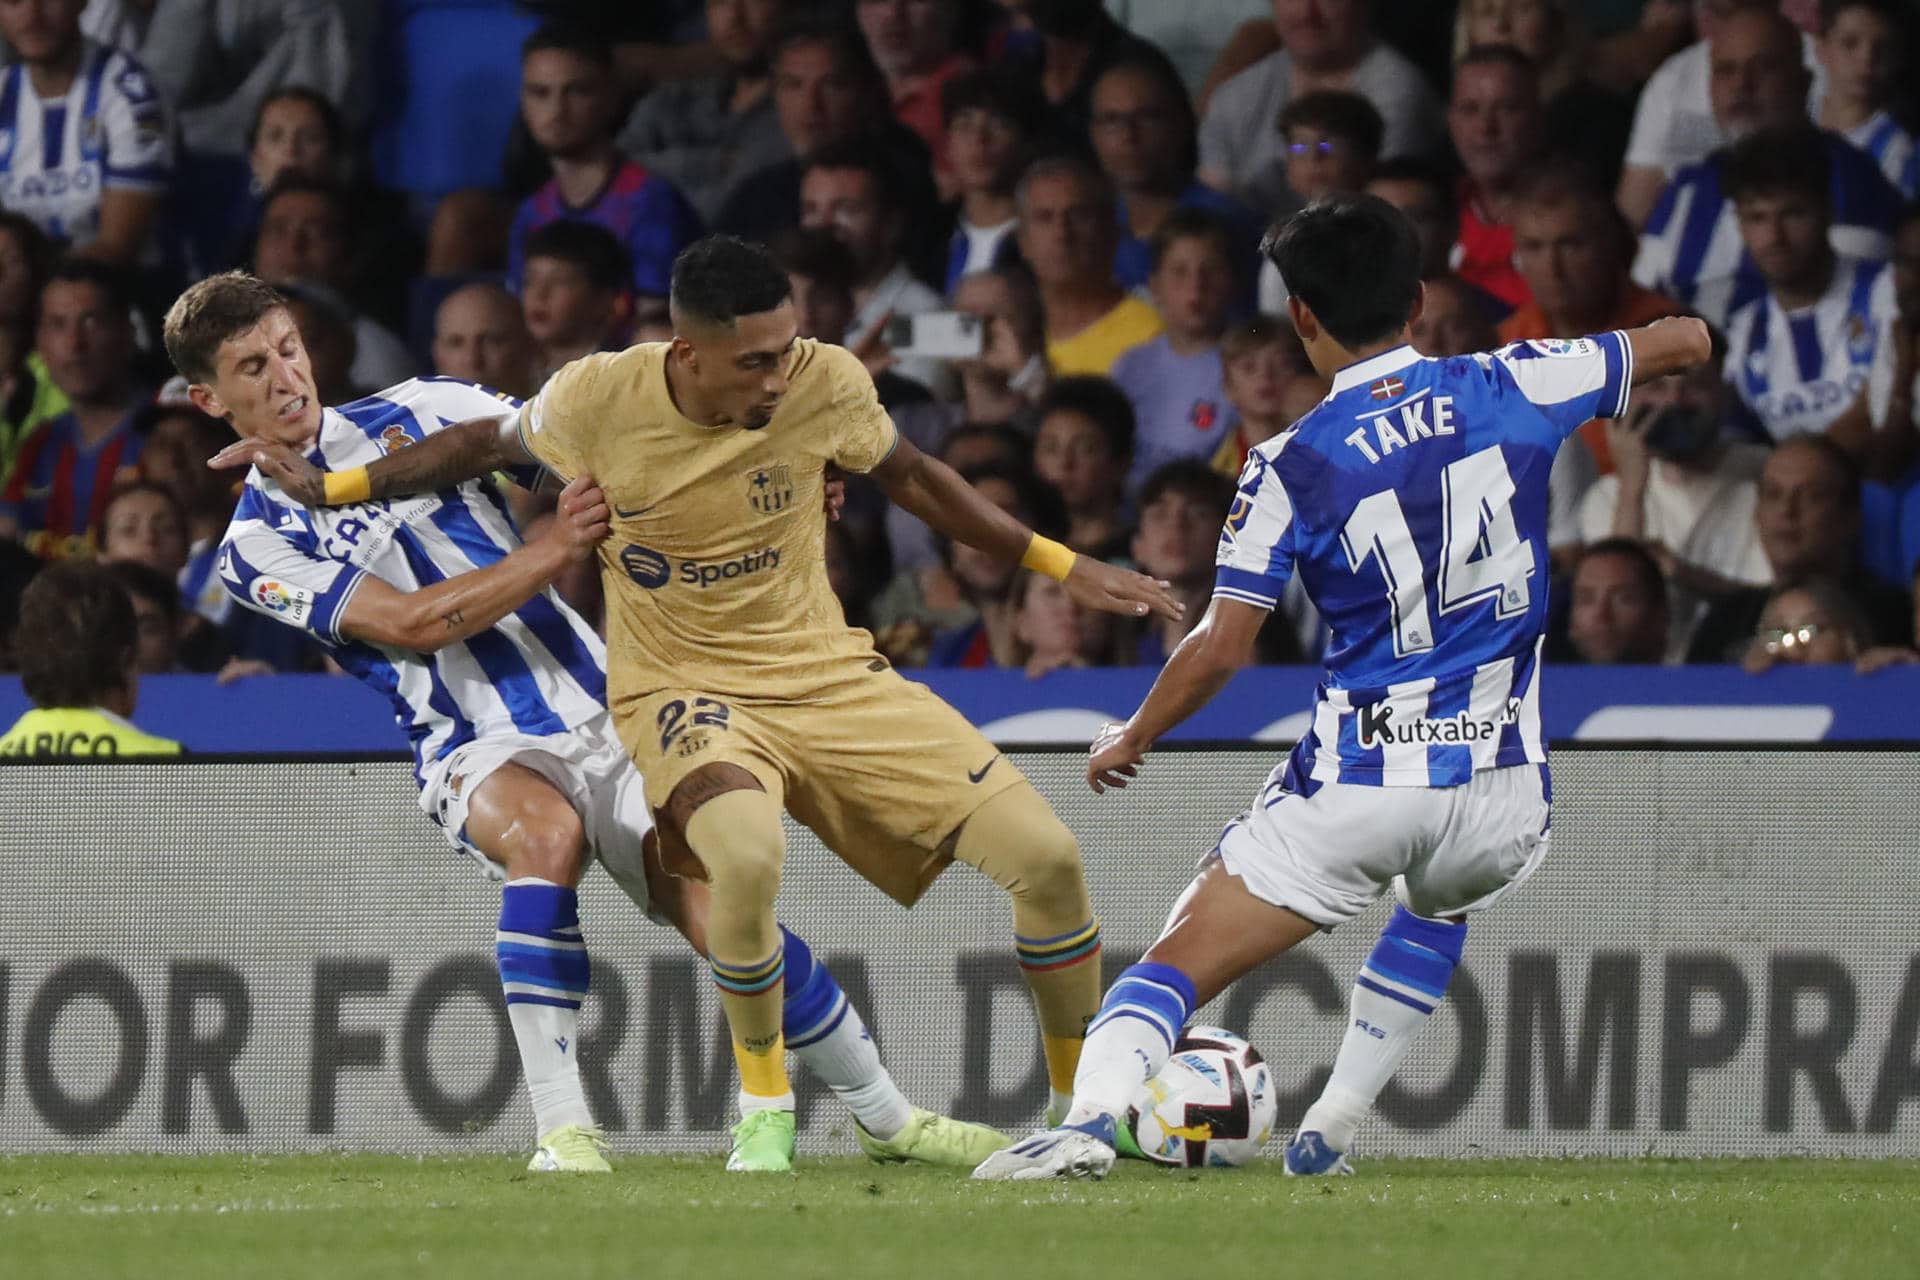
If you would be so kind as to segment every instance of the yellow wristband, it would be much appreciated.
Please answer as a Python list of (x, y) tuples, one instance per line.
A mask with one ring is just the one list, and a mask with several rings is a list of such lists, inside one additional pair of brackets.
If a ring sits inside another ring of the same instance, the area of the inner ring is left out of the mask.
[(347, 505), (367, 501), (371, 494), (369, 474), (365, 467), (357, 467), (346, 471), (326, 473), (323, 478), (325, 503), (331, 506)]
[(1043, 537), (1035, 533), (1021, 561), (1023, 567), (1039, 572), (1058, 581), (1064, 580), (1068, 575), (1077, 557), (1075, 552), (1059, 542)]

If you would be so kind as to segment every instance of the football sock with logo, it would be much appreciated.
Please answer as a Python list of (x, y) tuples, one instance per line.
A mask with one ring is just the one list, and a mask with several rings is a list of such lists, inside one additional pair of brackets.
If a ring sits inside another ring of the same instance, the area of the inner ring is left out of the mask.
[(912, 1107), (882, 1063), (879, 1053), (862, 1019), (825, 965), (816, 959), (803, 939), (782, 926), (787, 975), (782, 1030), (787, 1048), (842, 1100), (867, 1132), (885, 1141), (895, 1136), (912, 1119)]
[(773, 911), (785, 851), (778, 803), (763, 790), (734, 790), (702, 803), (686, 823), (687, 844), (706, 870), (710, 887), (707, 929), (709, 958), (730, 1032), (741, 1085), (739, 1097), (742, 1113), (766, 1109), (792, 1109), (794, 1103), (786, 1068), (781, 1026), (784, 995), (784, 959), (781, 936)]
[(1061, 1115), (1071, 1100), (1073, 1083), (1086, 1032), (1100, 1006), (1100, 934), (1087, 892), (1079, 850), (1071, 833), (1031, 787), (1022, 785), (997, 793), (969, 817), (956, 844), (955, 856), (1000, 884), (1011, 895), (1017, 957), (1035, 1003), (1050, 1082), (1049, 1115)]
[(1074, 1125), (1104, 1114), (1122, 1118), (1143, 1085), (1164, 1067), (1196, 1005), (1194, 984), (1181, 970), (1165, 964), (1142, 962), (1129, 967), (1110, 988), (1089, 1031), (1073, 1087), (1074, 1101), (1065, 1121)]
[(504, 885), (496, 938), (496, 955), (510, 1021), (519, 1050), (540, 1136), (569, 1124), (591, 1125), (593, 1120), (585, 1099), (577, 1063), (579, 1010), (589, 988), (590, 962), (580, 931), (576, 890), (536, 878), (520, 878)]
[(1362, 1121), (1438, 1006), (1463, 952), (1467, 924), (1426, 919), (1398, 906), (1356, 978), (1351, 1004), (1351, 1018), (1327, 1086), (1300, 1123), (1300, 1130), (1322, 1132), (1332, 1150), (1347, 1151)]

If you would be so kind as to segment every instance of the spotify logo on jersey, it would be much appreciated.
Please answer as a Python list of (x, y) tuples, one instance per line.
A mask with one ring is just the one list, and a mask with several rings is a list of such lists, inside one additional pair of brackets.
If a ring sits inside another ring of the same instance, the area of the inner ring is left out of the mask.
[(620, 553), (621, 565), (631, 579), (646, 589), (657, 589), (665, 585), (671, 577), (671, 562), (663, 554), (636, 544), (629, 544)]

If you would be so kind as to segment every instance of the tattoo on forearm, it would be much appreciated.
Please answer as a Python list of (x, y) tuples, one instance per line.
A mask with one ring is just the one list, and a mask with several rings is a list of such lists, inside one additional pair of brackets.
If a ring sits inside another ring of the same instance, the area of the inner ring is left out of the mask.
[(457, 629), (464, 621), (464, 613), (460, 608), (455, 608), (446, 613), (443, 617), (447, 630), (452, 631)]
[(382, 498), (438, 491), (485, 474), (498, 466), (497, 432), (492, 421), (482, 420), (485, 430), (468, 429), (474, 424), (463, 423), (432, 436), (417, 445), (396, 451), (368, 468), (372, 496)]

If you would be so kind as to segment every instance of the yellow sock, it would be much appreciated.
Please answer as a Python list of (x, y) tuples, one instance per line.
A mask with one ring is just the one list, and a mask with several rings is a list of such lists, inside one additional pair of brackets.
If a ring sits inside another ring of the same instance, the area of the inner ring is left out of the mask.
[(1076, 1072), (1084, 1043), (1084, 1037), (1060, 1037), (1043, 1035), (1043, 1046), (1050, 1086), (1054, 1092), (1071, 1096)]
[(762, 1052), (755, 1052), (736, 1040), (732, 1045), (740, 1076), (742, 1092), (755, 1098), (774, 1100), (791, 1097), (792, 1089), (786, 1069), (784, 1038), (776, 1033), (772, 1048)]

